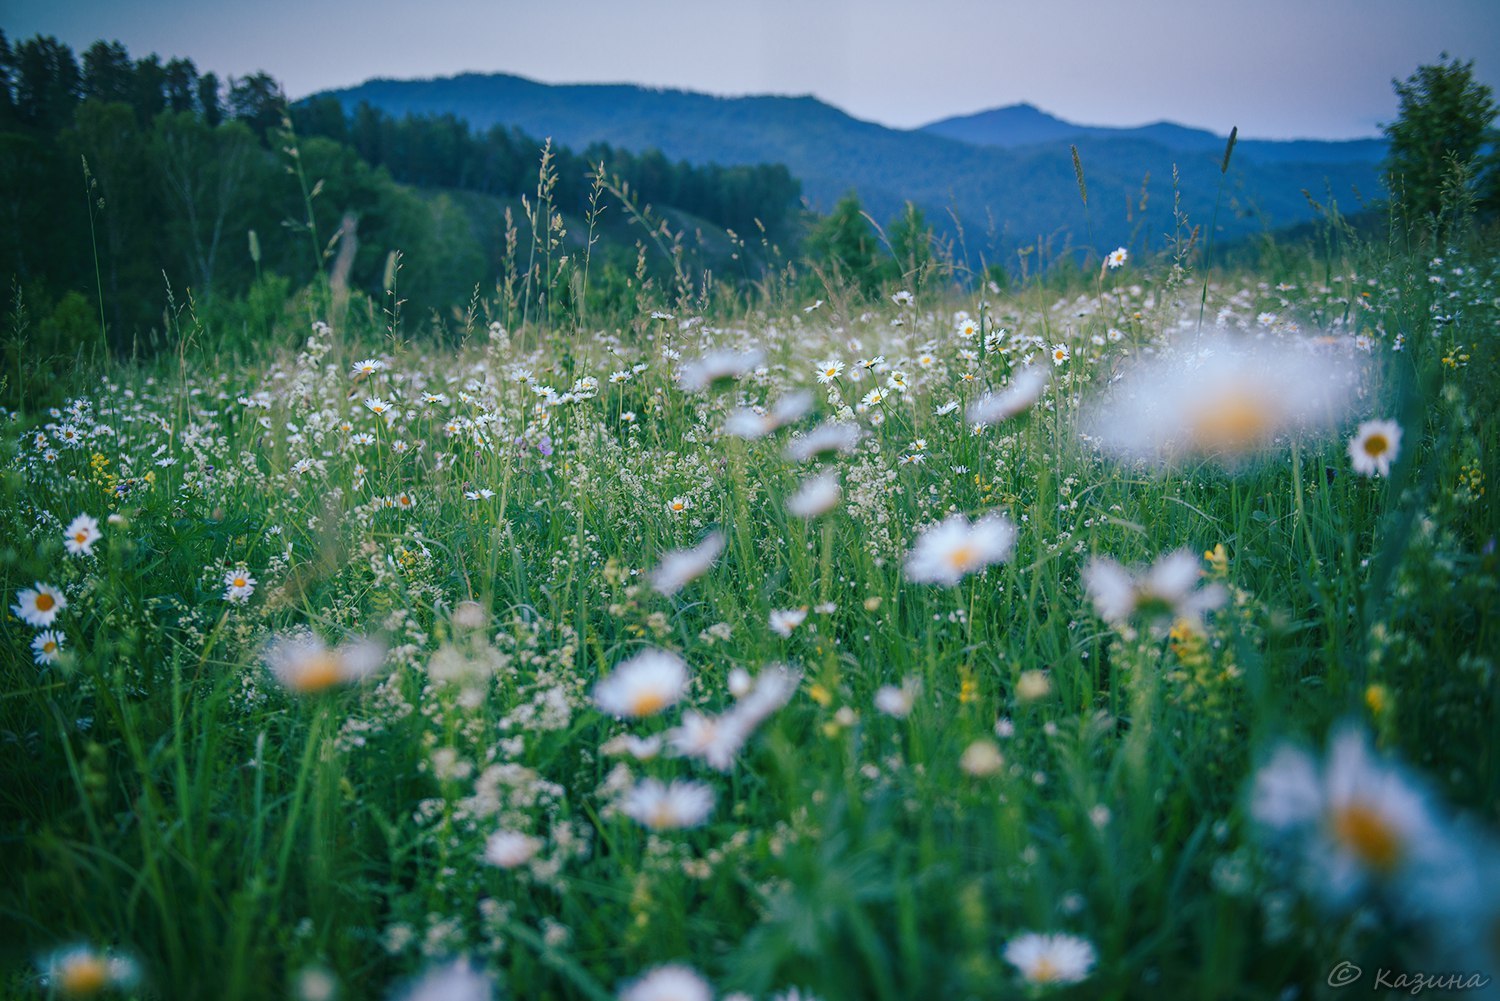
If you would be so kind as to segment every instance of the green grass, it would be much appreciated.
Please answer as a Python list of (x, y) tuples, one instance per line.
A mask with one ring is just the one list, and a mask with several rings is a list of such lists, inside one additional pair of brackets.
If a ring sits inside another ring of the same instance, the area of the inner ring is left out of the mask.
[[(36, 957), (73, 940), (118, 948), (140, 960), (139, 997), (285, 997), (305, 968), (332, 970), (348, 998), (379, 996), (436, 960), (466, 954), (496, 974), (507, 996), (605, 998), (654, 964), (688, 962), (726, 991), (765, 996), (795, 985), (824, 998), (1010, 997), (1028, 992), (1001, 949), (1028, 929), (1087, 937), (1099, 959), (1077, 997), (1277, 998), (1357, 956), (1416, 971), (1433, 956), (1375, 901), (1329, 912), (1306, 883), (1279, 870), (1246, 814), (1246, 789), (1264, 753), (1284, 736), (1317, 743), (1337, 720), (1357, 719), (1434, 785), (1436, 798), (1494, 831), (1500, 782), (1496, 749), (1497, 514), (1487, 494), (1497, 449), (1496, 258), (1481, 245), (1436, 265), (1377, 247), (1334, 263), (1282, 255), (1286, 274), (1214, 274), (1206, 297), (1256, 336), (1258, 312), (1277, 313), (1276, 338), (1326, 334), (1366, 366), (1362, 396), (1337, 429), (1295, 439), (1232, 471), (1210, 460), (1162, 471), (1107, 459), (1076, 435), (1077, 421), (1128, 358), (1160, 349), (1198, 304), (1168, 263), (1133, 262), (1078, 300), (1035, 284), (987, 303), (933, 287), (911, 307), (807, 313), (790, 301), (745, 314), (647, 318), (611, 334), (530, 328), (456, 349), (390, 341), (381, 320), (353, 309), (299, 355), (109, 369), (63, 413), (17, 415), (5, 434), (0, 581), (7, 605), (38, 579), (65, 588), (63, 660), (31, 664), (32, 628), (8, 613), (0, 627), (5, 953), (16, 995), (37, 995)], [(718, 434), (727, 410), (812, 387), (819, 402), (798, 430), (855, 402), (874, 382), (815, 385), (818, 362), (884, 354), (913, 384), (892, 402), (855, 455), (839, 458), (845, 503), (811, 524), (783, 510), (803, 473), (780, 456), (793, 428), (750, 443)], [(1091, 555), (1142, 564), (1174, 549), (1225, 553), (1203, 568), (1232, 595), (1200, 637), (1123, 636), (1095, 615), (1079, 577)], [(665, 733), (688, 708), (727, 709), (729, 671), (783, 662), (804, 672), (799, 692), (754, 735), (727, 775), (667, 753), (647, 763), (602, 752), (613, 735)], [(1019, 358), (954, 336), (958, 308), (1019, 333), (1072, 348), (1038, 408), (979, 436), (964, 426), (962, 406), (1007, 378)], [(1014, 558), (951, 587), (910, 583), (902, 561), (924, 524), (998, 508), (1021, 527)], [(280, 689), (261, 661), (267, 637), (300, 625), (329, 640), (375, 635), (390, 651), (377, 679), (302, 697)], [(589, 701), (594, 681), (646, 645), (679, 651), (694, 675), (685, 704), (638, 722), (607, 719)], [(717, 798), (705, 827), (652, 834), (616, 809), (624, 774), (706, 780)], [(690, 360), (710, 345), (763, 348), (766, 367), (724, 391), (684, 394), (666, 347)], [(728, 538), (718, 564), (671, 599), (650, 590), (643, 572), (717, 526)], [(1358, 418), (1397, 417), (1406, 435), (1390, 478), (1355, 476), (1344, 449)], [(532, 865), (505, 871), (482, 862), (486, 837), (503, 826), (543, 839)], [(91, 558), (66, 555), (61, 530), (79, 512), (99, 516), (104, 537)], [(881, 714), (874, 693), (910, 678), (922, 687), (909, 718)], [(565, 393), (582, 377), (599, 379), (598, 395), (537, 412), (535, 382)], [(1004, 759), (997, 773), (972, 776), (960, 764), (975, 742), (993, 742)], [(224, 571), (243, 565), (259, 582), (247, 604), (224, 601)], [(785, 639), (768, 628), (771, 610), (807, 607), (808, 620)], [(362, 405), (373, 395), (401, 404), (389, 427)], [(1046, 671), (1049, 692), (1026, 699), (1021, 676)], [(480, 629), (454, 621), (462, 601), (484, 610)], [(389, 368), (355, 381), (352, 364), (382, 356)], [(58, 447), (60, 424), (86, 432), (84, 448)], [(448, 434), (447, 420), (484, 416), (487, 423)], [(926, 461), (901, 462), (921, 437)]]

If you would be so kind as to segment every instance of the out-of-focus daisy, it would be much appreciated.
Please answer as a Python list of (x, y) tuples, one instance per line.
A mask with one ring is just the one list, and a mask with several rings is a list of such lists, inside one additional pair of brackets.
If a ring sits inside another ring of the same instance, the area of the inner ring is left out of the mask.
[(681, 725), (668, 733), (667, 740), (677, 754), (700, 759), (719, 771), (729, 771), (750, 733), (740, 719), (729, 713), (718, 716), (710, 716), (694, 711), (684, 713)]
[(69, 998), (83, 998), (94, 997), (110, 990), (131, 988), (139, 979), (139, 965), (130, 957), (111, 953), (84, 945), (73, 945), (58, 950), (43, 958), (40, 963), (45, 988), (59, 996)]
[(34, 588), (20, 590), (17, 595), (17, 603), (11, 606), (11, 610), (16, 616), (29, 625), (39, 628), (50, 626), (61, 611), (66, 610), (68, 602), (60, 590), (48, 584), (36, 582)]
[(698, 545), (689, 549), (673, 551), (666, 554), (650, 575), (652, 586), (661, 594), (671, 596), (707, 571), (718, 558), (725, 545), (725, 535), (716, 530), (707, 536)]
[(713, 1001), (713, 989), (707, 980), (691, 967), (680, 964), (669, 964), (656, 967), (626, 986), (619, 994), (619, 1001)]
[(384, 662), (385, 651), (379, 644), (367, 639), (354, 640), (331, 649), (319, 636), (307, 633), (276, 637), (267, 645), (263, 659), (277, 680), (288, 690), (301, 694), (320, 692), (339, 685), (361, 681), (373, 675)]
[(655, 778), (647, 778), (634, 785), (624, 796), (620, 808), (628, 816), (652, 830), (659, 831), (693, 828), (704, 824), (713, 808), (714, 796), (712, 789), (704, 783), (690, 780), (674, 780), (668, 785)]
[(65, 548), (70, 555), (78, 555), (89, 556), (93, 555), (93, 545), (102, 537), (97, 520), (86, 514), (81, 514), (74, 518), (65, 531), (64, 536)]
[(615, 716), (634, 718), (651, 716), (676, 703), (684, 694), (689, 680), (687, 664), (675, 654), (660, 649), (648, 649), (617, 665), (609, 675), (596, 684), (593, 695), (595, 703), (602, 712)]
[(1285, 852), (1294, 862), (1303, 885), (1333, 908), (1352, 905), (1369, 889), (1389, 890), (1411, 910), (1433, 909), (1443, 904), (1442, 896), (1462, 896), (1472, 858), (1438, 818), (1429, 793), (1396, 764), (1377, 757), (1363, 732), (1348, 724), (1332, 732), (1326, 757), (1320, 765), (1308, 751), (1284, 742), (1256, 773), (1250, 799), (1250, 814), (1275, 849)]
[(1009, 560), (1018, 536), (1016, 527), (1002, 515), (990, 513), (972, 522), (962, 515), (953, 515), (942, 522), (925, 529), (908, 555), (905, 566), (907, 579), (919, 583), (956, 584), (965, 576), (993, 564)]
[(225, 586), (224, 600), (235, 603), (242, 604), (246, 603), (253, 594), (258, 581), (242, 569), (227, 571), (223, 578)]
[(803, 313), (810, 313), (818, 309), (824, 305), (824, 300), (818, 299), (812, 304), (803, 308)]
[(1004, 758), (994, 741), (986, 737), (969, 743), (960, 757), (960, 768), (971, 777), (982, 778), (997, 775), (1004, 766)]
[(1318, 432), (1341, 418), (1352, 389), (1353, 369), (1333, 358), (1313, 355), (1306, 343), (1292, 340), (1276, 345), (1239, 345), (1223, 339), (1134, 367), (1112, 386), (1107, 396), (1090, 404), (1083, 430), (1106, 450), (1122, 457), (1165, 463), (1191, 458), (1214, 458), (1232, 465), (1270, 446), (1281, 435)]
[(706, 354), (683, 366), (679, 376), (679, 382), (683, 389), (690, 392), (697, 392), (738, 379), (754, 371), (764, 360), (764, 353), (756, 349), (747, 351), (717, 351)]
[(916, 698), (921, 690), (920, 680), (915, 678), (907, 678), (900, 687), (889, 685), (881, 686), (876, 692), (873, 700), (876, 709), (885, 714), (898, 719), (905, 719), (913, 710)]
[(805, 621), (808, 613), (806, 608), (792, 609), (773, 610), (769, 616), (769, 626), (773, 632), (784, 638), (790, 637), (793, 631)]
[(1402, 430), (1395, 420), (1370, 420), (1362, 423), (1348, 445), (1348, 452), (1354, 471), (1365, 476), (1388, 476), (1391, 464), (1399, 454)]
[(484, 861), (489, 864), (500, 868), (509, 869), (516, 868), (527, 863), (535, 856), (542, 846), (542, 842), (536, 838), (518, 831), (508, 830), (499, 830), (490, 835), (486, 842)]
[(1100, 617), (1113, 625), (1122, 626), (1138, 618), (1160, 629), (1179, 621), (1200, 623), (1205, 613), (1222, 605), (1228, 595), (1222, 584), (1212, 583), (1201, 588), (1197, 586), (1202, 578), (1199, 560), (1190, 550), (1181, 549), (1161, 557), (1148, 570), (1134, 573), (1108, 557), (1095, 557), (1085, 568), (1082, 575), (1084, 586)]
[(1124, 247), (1120, 247), (1108, 254), (1105, 260), (1106, 266), (1111, 270), (1120, 268), (1125, 264), (1128, 258), (1128, 250)]
[(1003, 952), (1004, 959), (1018, 970), (1027, 982), (1036, 985), (1069, 984), (1080, 983), (1088, 977), (1097, 960), (1095, 949), (1087, 939), (1065, 934), (1042, 934), (1029, 932), (1018, 936), (1007, 943)]
[(838, 504), (841, 498), (841, 491), (838, 474), (833, 470), (828, 470), (803, 482), (797, 491), (786, 502), (787, 511), (794, 516), (806, 519), (814, 518), (831, 510)]
[(968, 423), (978, 425), (991, 425), (1013, 417), (1031, 408), (1040, 398), (1050, 379), (1050, 372), (1042, 367), (1029, 367), (1018, 371), (1005, 389), (997, 393), (986, 394), (970, 405), (967, 414)]
[(31, 645), (35, 663), (39, 665), (47, 665), (55, 663), (60, 659), (64, 635), (56, 630), (45, 630), (37, 635), (33, 640)]
[(863, 433), (854, 424), (829, 422), (817, 426), (806, 434), (791, 441), (784, 450), (785, 457), (792, 462), (803, 462), (818, 456), (835, 453), (849, 453), (855, 449)]
[(800, 418), (812, 407), (813, 397), (808, 391), (797, 391), (780, 398), (767, 413), (762, 414), (750, 409), (740, 409), (730, 414), (725, 423), (724, 430), (726, 434), (747, 439), (762, 437)]
[(906, 306), (911, 305), (914, 301), (914, 296), (909, 290), (900, 290), (892, 295), (892, 302), (899, 306)]
[(493, 1001), (496, 986), (490, 976), (474, 968), (467, 958), (461, 958), (440, 966), (429, 969), (418, 979), (412, 982), (400, 993), (394, 996), (394, 1001)]

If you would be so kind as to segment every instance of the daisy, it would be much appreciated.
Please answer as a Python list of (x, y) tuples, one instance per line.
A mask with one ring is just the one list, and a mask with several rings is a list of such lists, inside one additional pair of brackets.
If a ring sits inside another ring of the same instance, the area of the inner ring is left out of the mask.
[(1455, 886), (1454, 875), (1463, 876), (1466, 856), (1436, 817), (1429, 793), (1396, 765), (1377, 757), (1363, 731), (1346, 725), (1332, 732), (1326, 757), (1321, 764), (1308, 752), (1292, 744), (1280, 744), (1256, 774), (1250, 797), (1250, 813), (1264, 837), (1293, 860), (1304, 884), (1332, 907), (1352, 905), (1365, 891), (1378, 888), (1396, 891), (1415, 907), (1439, 906), (1437, 889)]
[(377, 415), (386, 415), (391, 409), (393, 404), (378, 397), (371, 397), (364, 400), (364, 405), (373, 413)]
[(366, 432), (359, 432), (350, 436), (350, 444), (357, 446), (367, 446), (374, 443), (375, 439), (373, 434)]
[(1064, 934), (1043, 934), (1027, 932), (1007, 942), (1002, 957), (1018, 970), (1027, 982), (1036, 985), (1079, 983), (1086, 979), (1096, 963), (1096, 955), (1093, 945), (1086, 939)]
[(1107, 255), (1105, 262), (1107, 267), (1112, 270), (1122, 267), (1126, 262), (1129, 256), (1127, 249), (1123, 247), (1119, 247), (1114, 251)]
[(1398, 423), (1392, 420), (1370, 420), (1362, 423), (1348, 445), (1348, 453), (1355, 472), (1368, 476), (1388, 476), (1391, 463), (1399, 454), (1402, 431)]
[(619, 994), (619, 1001), (713, 1001), (713, 989), (707, 980), (691, 967), (680, 964), (669, 964), (656, 967), (625, 987)]
[(331, 649), (321, 638), (309, 633), (278, 636), (267, 645), (263, 658), (271, 672), (286, 689), (301, 694), (320, 692), (339, 685), (365, 680), (382, 665), (385, 655), (382, 647), (370, 640), (357, 640)]
[(873, 407), (878, 406), (884, 403), (886, 398), (881, 389), (877, 387), (872, 389), (863, 396), (861, 402), (864, 407)]
[(56, 663), (60, 658), (64, 634), (54, 630), (47, 630), (38, 634), (33, 640), (31, 645), (35, 663), (39, 665), (46, 665)]
[(711, 767), (722, 772), (730, 771), (749, 734), (744, 719), (731, 712), (718, 716), (710, 716), (694, 711), (684, 713), (681, 725), (668, 732), (667, 741), (677, 754), (702, 760)]
[(729, 416), (724, 426), (724, 433), (750, 440), (762, 437), (801, 418), (811, 407), (814, 400), (810, 392), (798, 391), (783, 397), (768, 412), (758, 412), (752, 409), (738, 409)]
[(713, 807), (714, 797), (712, 789), (704, 783), (691, 780), (675, 780), (668, 785), (655, 778), (647, 778), (638, 783), (626, 792), (620, 807), (625, 814), (653, 831), (677, 830), (698, 827), (705, 823)]
[(784, 450), (784, 455), (789, 461), (802, 462), (827, 454), (852, 452), (862, 436), (861, 430), (853, 424), (827, 422), (817, 426), (806, 434), (791, 441)]
[(836, 359), (829, 359), (821, 363), (817, 376), (817, 381), (821, 384), (828, 384), (837, 380), (844, 370), (845, 363)]
[(17, 593), (17, 603), (11, 606), (11, 610), (16, 616), (29, 625), (39, 628), (51, 625), (59, 613), (67, 608), (67, 601), (60, 590), (50, 585), (40, 582), (36, 582), (34, 589), (24, 589)]
[(810, 313), (818, 309), (824, 305), (824, 300), (818, 299), (811, 305), (803, 308), (803, 313)]
[(1030, 409), (1040, 398), (1050, 380), (1050, 373), (1044, 367), (1028, 367), (1017, 372), (1009, 384), (1002, 392), (983, 395), (968, 408), (967, 417), (970, 424), (987, 425), (998, 423)]
[(1051, 352), (1052, 361), (1055, 366), (1060, 366), (1066, 363), (1071, 357), (1070, 350), (1066, 345), (1060, 343), (1053, 345)]
[(725, 545), (725, 535), (716, 530), (707, 536), (696, 547), (667, 553), (650, 575), (652, 585), (659, 593), (670, 597), (707, 571), (718, 558)]
[(58, 950), (42, 960), (41, 965), (46, 988), (64, 997), (91, 997), (115, 988), (126, 989), (134, 985), (139, 978), (139, 969), (135, 961), (127, 957), (115, 955), (83, 945), (75, 945)]
[(678, 496), (672, 498), (666, 505), (668, 511), (675, 514), (679, 514), (684, 512), (691, 506), (691, 502), (686, 498)]
[(245, 571), (241, 569), (228, 571), (223, 578), (226, 588), (224, 595), (224, 600), (235, 603), (245, 604), (254, 592), (257, 581)]
[(483, 858), (486, 863), (504, 869), (516, 868), (530, 861), (542, 847), (542, 842), (538, 839), (520, 832), (509, 830), (500, 830), (490, 835), (486, 842), (486, 846)]
[(920, 680), (915, 678), (907, 678), (900, 687), (889, 685), (881, 686), (875, 694), (873, 702), (877, 710), (896, 719), (905, 719), (913, 710), (916, 698), (921, 690)]
[(395, 1001), (493, 1001), (496, 988), (491, 977), (475, 969), (467, 958), (460, 958), (443, 966), (430, 969), (418, 979), (408, 985), (402, 993), (393, 996)]
[(679, 382), (684, 391), (697, 392), (738, 379), (754, 371), (764, 361), (764, 353), (757, 349), (743, 352), (723, 351), (709, 353), (683, 366), (679, 376)]
[(901, 306), (911, 305), (914, 301), (914, 296), (909, 290), (901, 290), (891, 296), (892, 300), (896, 305)]
[(101, 538), (97, 520), (86, 514), (79, 514), (69, 525), (65, 531), (65, 548), (70, 555), (80, 555), (89, 556), (93, 555), (93, 544)]
[(805, 620), (808, 614), (807, 608), (800, 609), (773, 610), (769, 617), (769, 626), (772, 631), (783, 638), (789, 638), (794, 630)]
[(599, 709), (608, 715), (636, 718), (651, 716), (676, 703), (684, 694), (689, 680), (687, 666), (679, 656), (666, 651), (651, 648), (617, 665), (610, 675), (596, 684), (593, 697)]
[(1125, 625), (1139, 616), (1158, 629), (1183, 620), (1199, 625), (1205, 613), (1222, 605), (1228, 596), (1224, 587), (1216, 583), (1198, 589), (1202, 575), (1198, 558), (1189, 550), (1181, 549), (1160, 558), (1146, 571), (1134, 573), (1108, 557), (1095, 557), (1085, 568), (1082, 575), (1084, 586), (1100, 617), (1115, 626)]
[(815, 518), (833, 509), (841, 500), (841, 491), (838, 473), (833, 470), (829, 470), (803, 482), (797, 491), (786, 502), (786, 510), (794, 516), (805, 519)]
[(939, 524), (927, 526), (906, 558), (906, 575), (909, 580), (920, 583), (956, 584), (966, 575), (1009, 559), (1013, 552), (1018, 533), (1015, 525), (1002, 515), (990, 513), (971, 523), (965, 516), (957, 513)]
[(365, 359), (354, 364), (351, 375), (353, 378), (367, 377), (386, 368), (386, 364), (378, 359)]

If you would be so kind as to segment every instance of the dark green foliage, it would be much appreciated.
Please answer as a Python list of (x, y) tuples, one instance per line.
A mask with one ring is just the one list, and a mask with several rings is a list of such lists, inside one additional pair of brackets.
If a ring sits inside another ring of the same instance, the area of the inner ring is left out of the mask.
[(835, 284), (849, 284), (868, 296), (874, 294), (880, 282), (881, 260), (876, 235), (863, 211), (857, 194), (851, 191), (840, 200), (829, 215), (818, 223), (807, 237), (805, 247), (809, 262), (826, 269), (826, 279)]
[(1489, 87), (1473, 79), (1473, 63), (1450, 60), (1444, 52), (1441, 63), (1422, 66), (1405, 81), (1392, 81), (1400, 102), (1400, 117), (1384, 129), (1391, 143), (1385, 170), (1393, 199), (1404, 207), (1408, 221), (1420, 225), (1439, 215), (1444, 207), (1444, 193), (1456, 171), (1467, 175), (1476, 188), (1492, 197), (1500, 168), (1493, 144), (1492, 126), (1499, 110)]

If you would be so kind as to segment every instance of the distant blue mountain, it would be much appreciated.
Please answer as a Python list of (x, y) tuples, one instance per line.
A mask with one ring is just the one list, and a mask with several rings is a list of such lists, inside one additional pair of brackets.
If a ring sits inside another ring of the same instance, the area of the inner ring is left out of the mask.
[[(378, 79), (329, 93), (350, 110), (365, 102), (390, 114), (454, 114), (480, 130), (500, 124), (580, 150), (599, 141), (632, 150), (659, 149), (670, 158), (700, 164), (783, 163), (801, 180), (809, 205), (824, 211), (852, 188), (875, 218), (889, 220), (910, 199), (945, 233), (962, 236), (969, 256), (982, 253), (992, 260), (1041, 239), (1059, 249), (1091, 228), (1101, 247), (1158, 245), (1173, 226), (1171, 176), (1177, 165), (1182, 206), (1192, 224), (1207, 225), (1218, 193), (1224, 139), (1167, 122), (1132, 130), (1077, 127), (1024, 104), (908, 131), (862, 121), (812, 97), (757, 96), (733, 98), (629, 85), (550, 85), (507, 74), (468, 74), (428, 81)], [(1384, 148), (1379, 142), (1245, 142), (1237, 150), (1225, 186), (1220, 232), (1230, 236), (1306, 221), (1312, 215), (1302, 189), (1346, 206), (1380, 196), (1378, 163)], [(1077, 143), (1089, 185), (1089, 219), (1080, 200), (1068, 146)]]
[[(1024, 102), (968, 115), (946, 118), (922, 127), (920, 131), (976, 145), (1009, 148), (1049, 143), (1073, 143), (1083, 139), (1137, 139), (1153, 142), (1172, 150), (1223, 153), (1228, 137), (1166, 121), (1135, 127), (1088, 126), (1067, 122)], [(1386, 155), (1386, 142), (1380, 138), (1342, 141), (1242, 139), (1237, 142), (1235, 154), (1260, 163), (1378, 163)]]

